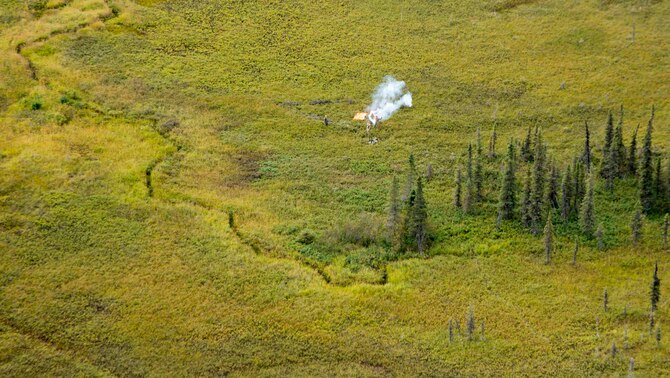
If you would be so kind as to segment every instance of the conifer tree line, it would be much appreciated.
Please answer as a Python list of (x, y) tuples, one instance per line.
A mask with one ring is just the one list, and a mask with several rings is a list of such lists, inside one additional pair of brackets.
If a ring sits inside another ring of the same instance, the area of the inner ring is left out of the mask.
[[(553, 232), (555, 222), (577, 224), (585, 237), (597, 239), (598, 249), (605, 249), (605, 229), (598, 219), (598, 211), (595, 201), (596, 185), (613, 193), (621, 180), (636, 181), (638, 185), (639, 207), (631, 215), (631, 243), (640, 243), (644, 215), (670, 213), (670, 160), (653, 149), (654, 112), (653, 107), (647, 124), (641, 148), (638, 148), (638, 125), (627, 143), (624, 139), (625, 130), (624, 109), (621, 105), (616, 116), (610, 111), (605, 122), (602, 152), (592, 146), (592, 125), (585, 121), (583, 128), (583, 146), (570, 163), (560, 166), (549, 154), (541, 127), (528, 127), (523, 141), (510, 140), (503, 154), (497, 155), (496, 146), (499, 136), (495, 124), (489, 139), (487, 152), (483, 151), (481, 130), (477, 129), (474, 141), (468, 144), (463, 162), (457, 166), (454, 179), (453, 206), (465, 215), (477, 214), (492, 193), (484, 188), (496, 187), (497, 207), (496, 228), (505, 221), (520, 222), (531, 234), (538, 236), (544, 232), (549, 245), (552, 239), (546, 235), (547, 229)], [(405, 185), (401, 192), (398, 178), (394, 178), (391, 189), (387, 229), (387, 239), (394, 249), (401, 251), (413, 250), (424, 256), (432, 238), (429, 227), (427, 205), (423, 190), (424, 183), (417, 171), (414, 155), (409, 155)], [(502, 169), (498, 172), (486, 172), (484, 160), (494, 161), (502, 159)], [(485, 185), (484, 177), (498, 176), (496, 185)], [(433, 177), (432, 164), (427, 168), (426, 181)], [(546, 249), (548, 262), (551, 257), (551, 245)]]
[(397, 176), (393, 178), (390, 193), (387, 226), (387, 240), (394, 249), (399, 251), (414, 250), (424, 257), (430, 241), (427, 207), (423, 190), (423, 177), (417, 177), (416, 165), (414, 155), (410, 153), (407, 169), (407, 179), (404, 191), (401, 197)]
[[(597, 155), (592, 140), (592, 126), (588, 121), (583, 124), (583, 147), (571, 163), (561, 168), (549, 154), (541, 127), (528, 127), (524, 140), (519, 143), (510, 139), (504, 157), (503, 168), (499, 174), (496, 227), (500, 227), (501, 222), (517, 220), (535, 236), (539, 236), (546, 226), (549, 214), (556, 214), (563, 223), (576, 222), (585, 236), (597, 239), (599, 248), (604, 249), (604, 227), (598, 220), (598, 210), (594, 201), (596, 188), (601, 183), (606, 190), (612, 192), (616, 189), (618, 182), (625, 179), (637, 181), (640, 207), (639, 221), (632, 228), (641, 228), (643, 215), (662, 214), (670, 211), (670, 159), (664, 157), (653, 149), (654, 109), (651, 111), (641, 148), (637, 144), (638, 126), (627, 144), (624, 138), (625, 130), (624, 109), (621, 105), (617, 115), (610, 111), (605, 124), (602, 150)], [(486, 200), (483, 194), (481, 136), (478, 128), (474, 144), (468, 146), (464, 178), (458, 167), (455, 185), (454, 206), (466, 214), (476, 213), (479, 204)], [(496, 159), (495, 144), (499, 136), (496, 130), (492, 130), (487, 159)], [(633, 230), (633, 243), (639, 242), (639, 231)]]

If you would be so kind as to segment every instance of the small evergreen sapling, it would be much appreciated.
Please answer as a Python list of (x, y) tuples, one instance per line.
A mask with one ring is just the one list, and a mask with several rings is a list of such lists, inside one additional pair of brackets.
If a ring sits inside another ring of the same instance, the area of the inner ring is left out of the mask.
[(668, 240), (669, 224), (670, 222), (668, 213), (666, 213), (664, 218), (663, 229), (663, 245), (666, 249), (668, 246)]
[(454, 196), (454, 206), (458, 209), (462, 209), (463, 205), (462, 198), (462, 177), (461, 168), (462, 167), (458, 166), (457, 170), (455, 183), (456, 185)]
[(660, 280), (658, 276), (658, 262), (656, 262), (653, 276), (650, 294), (651, 309), (652, 313), (657, 310), (658, 303), (660, 299)]
[(627, 171), (628, 175), (632, 176), (636, 176), (638, 168), (637, 161), (637, 136), (640, 125), (638, 124), (634, 132), (629, 148), (627, 164)]
[(587, 236), (592, 237), (595, 230), (596, 217), (595, 216), (594, 193), (594, 183), (593, 172), (589, 173), (586, 193), (583, 199), (581, 204), (580, 215), (580, 225), (583, 231)]
[(498, 207), (499, 217), (502, 220), (509, 220), (513, 219), (516, 206), (516, 193), (515, 160), (514, 144), (511, 142), (509, 143), (505, 169), (503, 176)]
[(592, 157), (590, 141), (590, 133), (587, 120), (585, 121), (585, 135), (584, 148), (581, 156), (581, 160), (586, 168), (589, 172), (591, 171)]
[(643, 224), (642, 216), (642, 212), (640, 208), (639, 208), (634, 211), (630, 227), (631, 229), (631, 240), (633, 245), (636, 246), (638, 245), (641, 239), (642, 230)]

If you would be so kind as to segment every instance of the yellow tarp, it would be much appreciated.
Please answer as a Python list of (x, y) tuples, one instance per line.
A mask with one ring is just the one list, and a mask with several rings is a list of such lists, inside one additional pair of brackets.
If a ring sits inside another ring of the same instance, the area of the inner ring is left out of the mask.
[(353, 119), (354, 120), (366, 120), (368, 113), (364, 112), (359, 112), (358, 114), (357, 112)]

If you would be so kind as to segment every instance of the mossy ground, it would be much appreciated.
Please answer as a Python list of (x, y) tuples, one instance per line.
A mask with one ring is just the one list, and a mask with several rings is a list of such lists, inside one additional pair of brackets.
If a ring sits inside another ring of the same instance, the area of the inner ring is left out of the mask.
[[(657, 152), (669, 151), (670, 8), (666, 2), (628, 1), (416, 1), (264, 2), (80, 0), (46, 2), (38, 11), (22, 2), (0, 0), (0, 134), (0, 375), (351, 375), (486, 375), (625, 375), (632, 356), (639, 376), (670, 375), (670, 344), (665, 338), (658, 347), (647, 331), (648, 295), (654, 261), (659, 261), (662, 293), (657, 319), (664, 335), (668, 316), (669, 253), (661, 247), (659, 218), (646, 220), (643, 245), (630, 248), (628, 225), (635, 202), (635, 182), (623, 180), (611, 194), (598, 187), (595, 208), (605, 228), (607, 251), (596, 251), (594, 242), (584, 239), (577, 266), (570, 265), (575, 226), (557, 225), (557, 248), (552, 265), (544, 265), (542, 242), (511, 221), (496, 232), (494, 208), (500, 159), (486, 162), (486, 200), (475, 216), (464, 216), (451, 207), (455, 168), (479, 126), (486, 142), (494, 122), (498, 128), (500, 154), (509, 138), (522, 139), (528, 126), (541, 126), (551, 154), (562, 166), (581, 148), (583, 119), (591, 121), (598, 157), (607, 112), (626, 106), (625, 137), (628, 141), (637, 123), (645, 124), (652, 104), (657, 106), (654, 141)], [(415, 154), (421, 172), (430, 162), (436, 171), (425, 190), (435, 240), (428, 257), (387, 255), (382, 245), (357, 246), (338, 240), (337, 229), (364, 224), (383, 224), (392, 175), (403, 179), (408, 154)], [(406, 81), (414, 96), (414, 108), (404, 109), (374, 132), (381, 142), (371, 147), (361, 126), (350, 119), (367, 105), (372, 88), (388, 73)], [(470, 305), (486, 328), (485, 338), (468, 342), (461, 334), (450, 344), (446, 327), (450, 319), (464, 321)], [(607, 287), (611, 310), (602, 310), (602, 292)], [(607, 355), (613, 342), (623, 351), (614, 359)], [(629, 349), (622, 350), (624, 328), (628, 327)], [(234, 211), (237, 228), (229, 228), (228, 211)], [(325, 114), (334, 122), (326, 128), (320, 121)]]

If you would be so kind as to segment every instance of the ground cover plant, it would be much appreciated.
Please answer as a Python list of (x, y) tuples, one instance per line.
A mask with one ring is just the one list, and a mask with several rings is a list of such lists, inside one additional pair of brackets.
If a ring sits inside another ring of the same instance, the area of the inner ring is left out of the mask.
[[(669, 375), (670, 351), (666, 338), (670, 263), (667, 238), (670, 192), (670, 48), (670, 6), (665, 1), (413, 1), (267, 2), (84, 0), (0, 1), (0, 376), (222, 376), (408, 376)], [(369, 104), (371, 91), (389, 74), (406, 82), (414, 101), (366, 135), (364, 123), (351, 120)]]

